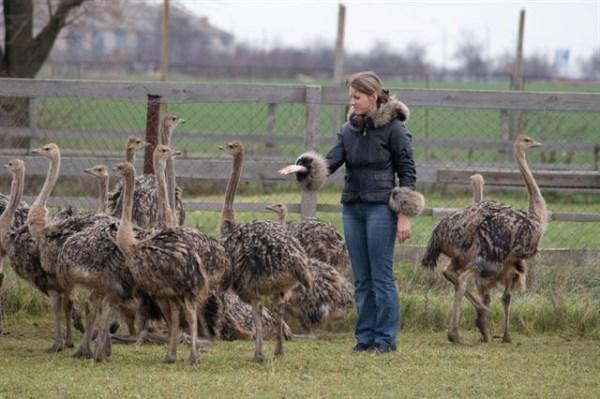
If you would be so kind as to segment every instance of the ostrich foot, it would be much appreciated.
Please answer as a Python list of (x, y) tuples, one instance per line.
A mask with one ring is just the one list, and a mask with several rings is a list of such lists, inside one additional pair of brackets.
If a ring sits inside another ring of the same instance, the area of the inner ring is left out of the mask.
[(190, 354), (190, 355), (186, 361), (187, 364), (189, 365), (193, 365), (197, 363), (198, 361), (198, 356), (196, 355)]
[(488, 317), (487, 312), (483, 311), (477, 313), (476, 326), (477, 326), (479, 330), (481, 335), (480, 337), (480, 341), (484, 343), (488, 343), (490, 340), (487, 325), (488, 327)]
[(162, 362), (166, 364), (172, 364), (176, 362), (176, 357), (172, 355), (168, 354), (164, 357), (164, 358)]
[(46, 349), (46, 352), (49, 353), (55, 353), (63, 351), (65, 349), (65, 345), (64, 342), (55, 342), (50, 348)]
[(502, 342), (505, 343), (512, 343), (512, 338), (510, 334), (504, 334), (504, 336), (502, 338)]
[(82, 348), (80, 347), (76, 352), (72, 354), (72, 357), (77, 358), (92, 358), (93, 356), (91, 349), (89, 347), (87, 348)]
[(455, 344), (460, 344), (462, 343), (460, 339), (459, 334), (455, 332), (448, 332), (448, 333), (447, 337), (449, 341)]
[(284, 353), (283, 348), (277, 348), (274, 353), (274, 356), (277, 357), (283, 357)]
[(258, 363), (261, 363), (265, 361), (264, 357), (262, 353), (255, 353), (253, 360)]

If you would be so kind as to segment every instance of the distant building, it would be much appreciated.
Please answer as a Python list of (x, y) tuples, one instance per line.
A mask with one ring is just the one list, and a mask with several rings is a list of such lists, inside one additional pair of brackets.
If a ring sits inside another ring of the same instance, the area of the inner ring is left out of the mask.
[[(113, 69), (126, 67), (132, 72), (155, 70), (160, 65), (161, 51), (162, 20), (163, 8), (161, 4), (155, 4), (122, 2), (119, 7), (98, 15), (84, 15), (73, 24), (65, 28), (57, 40), (49, 58), (50, 63), (57, 65), (75, 64)], [(211, 55), (232, 55), (235, 50), (234, 36), (210, 24), (207, 18), (196, 16), (182, 8), (171, 5), (170, 38), (169, 44), (171, 69), (186, 65), (195, 64)]]

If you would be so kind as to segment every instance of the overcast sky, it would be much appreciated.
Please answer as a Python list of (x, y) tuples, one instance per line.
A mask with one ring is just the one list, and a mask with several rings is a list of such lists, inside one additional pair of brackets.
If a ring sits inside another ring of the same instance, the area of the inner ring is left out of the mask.
[(200, 16), (206, 16), (212, 24), (235, 35), (237, 41), (265, 48), (277, 46), (307, 47), (319, 42), (333, 45), (335, 41), (338, 7), (339, 2), (346, 6), (346, 22), (345, 49), (350, 52), (366, 52), (378, 41), (387, 42), (392, 49), (402, 50), (411, 42), (422, 43), (426, 48), (427, 59), (439, 66), (452, 66), (455, 49), (465, 35), (476, 35), (484, 46), (484, 54), (495, 57), (508, 52), (515, 53), (519, 11), (526, 10), (524, 54), (540, 53), (553, 60), (557, 49), (568, 49), (570, 71), (574, 72), (580, 59), (589, 57), (594, 49), (600, 48), (600, 0), (542, 1), (445, 1), (317, 0), (170, 0), (175, 4), (179, 3)]

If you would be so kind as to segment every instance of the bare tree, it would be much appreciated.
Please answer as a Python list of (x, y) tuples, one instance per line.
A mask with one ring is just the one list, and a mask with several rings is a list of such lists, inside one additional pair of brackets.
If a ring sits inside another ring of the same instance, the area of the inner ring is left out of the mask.
[(462, 40), (458, 45), (454, 56), (458, 61), (462, 63), (462, 67), (465, 73), (471, 76), (483, 77), (487, 72), (487, 65), (483, 55), (484, 46), (482, 42), (477, 39), (473, 33), (465, 32), (463, 34)]

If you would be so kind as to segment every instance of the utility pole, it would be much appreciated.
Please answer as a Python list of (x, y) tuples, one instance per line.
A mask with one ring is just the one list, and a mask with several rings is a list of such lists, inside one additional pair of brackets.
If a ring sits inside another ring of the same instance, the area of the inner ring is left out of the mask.
[(170, 12), (170, 0), (164, 0), (163, 14), (162, 25), (162, 51), (161, 55), (160, 78), (161, 81), (165, 81), (168, 75), (169, 57), (169, 34)]
[[(339, 87), (343, 86), (344, 66), (344, 41), (345, 17), (346, 7), (342, 4), (338, 4), (337, 33), (335, 51), (333, 83), (334, 86)], [(339, 129), (339, 126), (342, 121), (341, 115), (343, 107), (334, 105), (332, 108), (332, 128), (334, 139)]]

